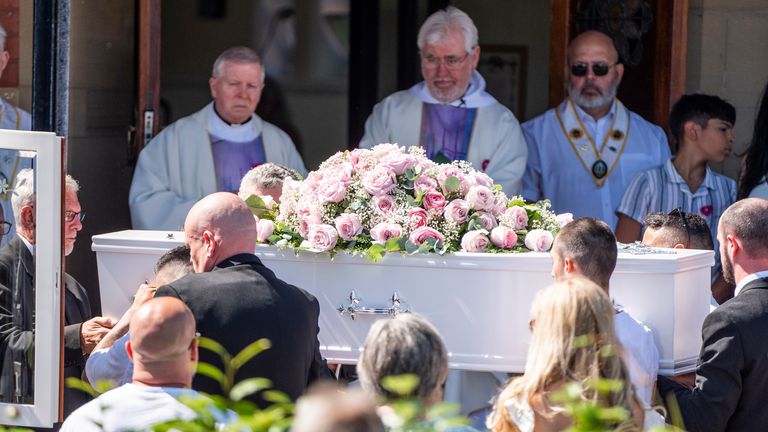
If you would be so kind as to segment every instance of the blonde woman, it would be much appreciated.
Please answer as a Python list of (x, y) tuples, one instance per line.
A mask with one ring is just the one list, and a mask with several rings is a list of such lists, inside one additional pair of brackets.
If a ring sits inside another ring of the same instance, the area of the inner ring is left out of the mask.
[(494, 431), (561, 431), (570, 426), (573, 420), (550, 397), (568, 382), (579, 382), (585, 384), (598, 379), (620, 380), (627, 384), (622, 390), (605, 395), (600, 395), (586, 387), (581, 398), (594, 401), (601, 406), (618, 406), (626, 408), (630, 414), (629, 418), (620, 426), (620, 430), (640, 430), (643, 422), (643, 412), (630, 383), (627, 369), (621, 359), (614, 329), (613, 316), (615, 312), (609, 297), (599, 286), (584, 278), (573, 277), (547, 287), (538, 293), (532, 305), (531, 322), (532, 337), (527, 359), (525, 374), (512, 380), (498, 395), (493, 412), (488, 419), (488, 427)]

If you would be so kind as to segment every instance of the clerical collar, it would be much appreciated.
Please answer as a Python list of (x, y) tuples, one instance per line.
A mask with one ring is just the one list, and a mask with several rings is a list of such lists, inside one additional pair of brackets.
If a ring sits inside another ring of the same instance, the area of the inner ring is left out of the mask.
[(213, 103), (211, 103), (209, 114), (209, 133), (217, 138), (232, 142), (250, 142), (257, 138), (260, 132), (256, 130), (258, 125), (253, 120), (253, 114), (245, 124), (232, 125), (226, 122), (220, 117), (216, 111)]
[(469, 108), (484, 108), (498, 103), (495, 98), (485, 91), (485, 80), (475, 69), (472, 74), (467, 90), (460, 98), (449, 103), (445, 104), (437, 100), (430, 94), (425, 82), (423, 81), (413, 86), (409, 89), (409, 93), (416, 98), (426, 103), (448, 105), (456, 107)]
[(218, 112), (215, 107), (215, 103), (212, 106), (215, 114), (219, 119), (227, 125), (230, 126), (235, 126), (235, 127), (244, 125), (250, 122), (253, 116), (249, 116), (244, 122), (238, 124), (234, 124), (228, 121), (221, 116)]

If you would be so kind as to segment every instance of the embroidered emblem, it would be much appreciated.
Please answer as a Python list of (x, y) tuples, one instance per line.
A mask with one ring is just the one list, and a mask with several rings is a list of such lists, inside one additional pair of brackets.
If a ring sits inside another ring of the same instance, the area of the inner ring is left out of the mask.
[(703, 216), (708, 217), (713, 213), (713, 206), (711, 205), (705, 205), (700, 208), (700, 212)]
[(574, 139), (580, 139), (583, 135), (582, 131), (579, 129), (575, 128), (570, 131), (570, 136)]
[(6, 176), (2, 173), (0, 173), (0, 195), (7, 195), (10, 190), (10, 184), (9, 184)]
[(618, 141), (624, 138), (624, 133), (620, 130), (613, 130), (611, 134), (612, 139)]

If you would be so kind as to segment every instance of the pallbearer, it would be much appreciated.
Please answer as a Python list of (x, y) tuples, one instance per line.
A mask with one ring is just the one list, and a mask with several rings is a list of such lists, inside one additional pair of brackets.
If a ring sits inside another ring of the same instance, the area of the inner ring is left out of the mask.
[(361, 148), (370, 148), (379, 143), (398, 143), (404, 146), (423, 146), (429, 158), (442, 163), (454, 160), (466, 160), (472, 163), (475, 169), (483, 171), (494, 179), (495, 183), (502, 185), (507, 196), (521, 193), (521, 181), (526, 161), (526, 145), (518, 122), (514, 115), (485, 90), (485, 80), (476, 70), (480, 55), (477, 29), (468, 14), (452, 6), (431, 15), (422, 26), (418, 35), (423, 81), (407, 90), (396, 92), (377, 104), (365, 124), (365, 134), (360, 143)]
[(627, 186), (637, 172), (660, 165), (668, 159), (670, 154), (665, 134), (661, 128), (646, 121), (638, 115), (628, 110), (615, 96), (625, 70), (611, 38), (603, 33), (589, 30), (575, 38), (569, 46), (567, 63), (568, 97), (558, 106), (523, 124), (523, 129), (528, 146), (528, 163), (523, 181), (523, 195), (527, 200), (551, 199), (555, 213), (572, 212), (575, 218), (588, 216), (604, 220), (614, 229), (617, 219), (615, 211)]

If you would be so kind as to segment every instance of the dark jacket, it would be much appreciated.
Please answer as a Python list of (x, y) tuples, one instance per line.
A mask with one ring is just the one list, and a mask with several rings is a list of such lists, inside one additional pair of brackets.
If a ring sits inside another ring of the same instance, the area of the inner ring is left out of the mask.
[[(314, 296), (279, 279), (253, 254), (239, 254), (221, 262), (209, 272), (188, 275), (170, 284), (159, 288), (155, 296), (174, 296), (185, 302), (194, 314), (198, 331), (202, 336), (216, 340), (233, 356), (252, 342), (264, 337), (271, 341), (271, 347), (243, 365), (236, 376), (235, 382), (254, 377), (269, 378), (276, 388), (295, 400), (303, 393), (308, 384), (321, 377), (330, 377), (326, 364), (319, 353), (318, 328), (319, 305)], [(216, 394), (223, 394), (218, 382), (197, 373), (192, 386), (196, 390)], [(221, 369), (223, 365), (218, 356), (204, 349), (200, 349), (200, 361), (212, 364)], [(263, 407), (268, 404), (259, 396), (255, 395), (248, 398)]]
[(768, 398), (768, 279), (760, 279), (747, 284), (737, 296), (727, 301), (707, 316), (702, 327), (703, 344), (696, 372), (695, 386), (692, 391), (661, 376), (658, 383), (661, 394), (674, 393), (680, 406), (686, 429), (690, 431), (768, 431), (768, 410), (765, 405)]
[[(21, 402), (30, 403), (33, 399), (33, 378), (35, 286), (35, 259), (17, 234), (4, 248), (0, 249), (0, 352), (2, 368), (0, 375), (0, 401), (17, 403)], [(65, 274), (64, 377), (81, 377), (86, 358), (82, 352), (80, 334), (80, 324), (92, 317), (88, 296), (84, 288), (70, 275)], [(64, 397), (65, 416), (90, 399), (84, 392), (65, 388)]]

